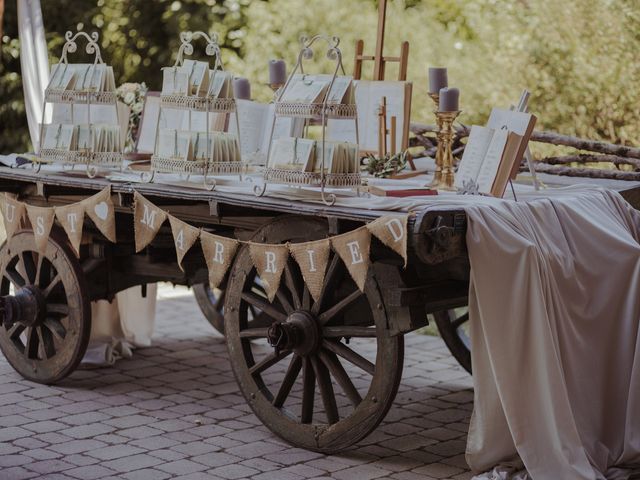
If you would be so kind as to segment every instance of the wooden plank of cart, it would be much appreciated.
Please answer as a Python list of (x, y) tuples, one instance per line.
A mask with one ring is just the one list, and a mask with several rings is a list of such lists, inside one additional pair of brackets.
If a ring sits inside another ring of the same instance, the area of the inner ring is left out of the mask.
[[(32, 229), (19, 230), (0, 250), (1, 277), (0, 284), (0, 346), (12, 366), (27, 379), (52, 384), (74, 371), (83, 356), (91, 324), (89, 302), (113, 298), (115, 294), (129, 287), (164, 281), (195, 287), (204, 313), (218, 330), (225, 330), (231, 363), (240, 388), (252, 409), (266, 426), (293, 445), (322, 452), (337, 452), (369, 435), (384, 417), (395, 398), (403, 367), (403, 335), (426, 325), (429, 313), (434, 315), (444, 338), (462, 364), (470, 370), (469, 350), (463, 336), (469, 272), (465, 243), (466, 216), (462, 210), (443, 210), (426, 207), (409, 221), (409, 263), (405, 271), (400, 257), (373, 239), (370, 270), (364, 293), (360, 293), (337, 255), (331, 256), (321, 300), (313, 303), (294, 261), (290, 261), (274, 303), (267, 301), (246, 247), (241, 248), (220, 292), (207, 291), (207, 268), (200, 248), (191, 249), (183, 261), (184, 272), (178, 267), (170, 226), (164, 226), (148, 249), (135, 254), (133, 224), (133, 198), (134, 189), (179, 219), (210, 232), (265, 243), (305, 242), (349, 231), (386, 213), (273, 198), (188, 189), (170, 185), (113, 183), (111, 196), (116, 208), (117, 244), (108, 242), (87, 218), (79, 259), (73, 252), (64, 233), (55, 226), (44, 255), (37, 254)], [(1, 167), (0, 191), (12, 193), (28, 204), (52, 207), (71, 204), (94, 194), (110, 183), (106, 180)], [(61, 319), (62, 329), (52, 330), (53, 340), (46, 349), (35, 347), (22, 335), (26, 329), (46, 323), (51, 316)], [(640, 205), (639, 184), (612, 180), (605, 185), (620, 191), (637, 209)], [(285, 346), (269, 336), (269, 327), (277, 323), (291, 328)], [(360, 355), (357, 348), (365, 342), (376, 342), (376, 356)]]

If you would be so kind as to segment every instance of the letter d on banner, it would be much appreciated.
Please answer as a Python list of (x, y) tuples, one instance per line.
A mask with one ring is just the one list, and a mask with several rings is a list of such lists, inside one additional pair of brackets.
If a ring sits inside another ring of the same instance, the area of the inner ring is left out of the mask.
[(400, 255), (404, 259), (405, 267), (407, 263), (407, 221), (408, 217), (406, 216), (384, 216), (367, 225), (368, 230), (385, 245)]

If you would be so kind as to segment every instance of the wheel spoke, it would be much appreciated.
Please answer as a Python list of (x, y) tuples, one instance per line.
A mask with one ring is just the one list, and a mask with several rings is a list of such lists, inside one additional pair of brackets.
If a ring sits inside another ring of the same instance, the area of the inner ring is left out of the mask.
[(273, 401), (273, 405), (277, 408), (282, 408), (297, 378), (302, 367), (302, 358), (295, 353), (292, 358), (287, 371), (276, 396)]
[(337, 316), (341, 313), (364, 294), (358, 288), (356, 290), (328, 309), (319, 316), (319, 323), (322, 325), (326, 324), (328, 321)]
[(291, 314), (294, 310), (293, 306), (291, 304), (287, 298), (283, 290), (279, 288), (276, 294), (276, 297), (284, 309), (288, 314)]
[(38, 254), (38, 258), (34, 284), (39, 286), (42, 282), (41, 281), (42, 268), (44, 261), (44, 255), (40, 254)]
[(344, 326), (333, 326), (329, 327), (324, 327), (322, 330), (324, 337), (331, 338), (349, 337), (360, 338), (372, 338), (377, 336), (376, 327)]
[(314, 304), (312, 308), (312, 312), (315, 316), (319, 313), (322, 306), (328, 293), (333, 291), (336, 286), (342, 270), (339, 255), (334, 254), (326, 274), (324, 284), (319, 299)]
[(59, 341), (63, 341), (66, 335), (66, 330), (59, 320), (51, 318), (44, 319), (44, 324)]
[(298, 310), (302, 308), (302, 304), (296, 283), (291, 268), (291, 263), (290, 261), (286, 263), (284, 271), (285, 278), (285, 282), (287, 286), (291, 293), (292, 298), (295, 309)]
[(316, 377), (328, 422), (329, 424), (333, 424), (339, 422), (339, 415), (334, 392), (330, 376), (328, 371), (324, 364), (318, 361), (316, 356), (310, 358)]
[(22, 271), (24, 272), (28, 284), (31, 285), (35, 284), (37, 280), (36, 272), (37, 268), (33, 256), (33, 252), (27, 251), (22, 251), (19, 257), (20, 258), (19, 263), (22, 267)]
[(315, 374), (309, 358), (305, 358), (303, 372), (303, 394), (301, 412), (301, 423), (307, 424), (312, 423), (314, 406), (315, 384)]
[(59, 274), (56, 274), (56, 275), (46, 288), (44, 289), (43, 294), (45, 298), (47, 298), (55, 288), (57, 286), (62, 283), (62, 279)]
[(25, 353), (28, 358), (33, 359), (37, 359), (38, 349), (38, 345), (37, 334), (34, 328), (28, 327), (26, 331), (26, 338)]
[(241, 294), (241, 298), (248, 303), (252, 305), (271, 317), (272, 319), (281, 321), (285, 321), (287, 317), (284, 313), (275, 308), (272, 304), (270, 304), (263, 298), (251, 292), (244, 292)]
[(248, 328), (244, 330), (239, 333), (240, 338), (254, 339), (257, 338), (267, 338), (268, 328), (264, 327), (262, 328)]
[(334, 353), (322, 349), (319, 354), (321, 360), (329, 370), (351, 402), (355, 408), (362, 402), (362, 398), (355, 386), (337, 357)]
[(4, 277), (11, 283), (13, 284), (14, 288), (20, 288), (24, 286), (26, 282), (22, 276), (14, 269), (6, 269), (4, 273)]
[(322, 345), (325, 348), (336, 354), (370, 374), (374, 376), (375, 370), (375, 365), (342, 343), (329, 340), (323, 340)]
[(311, 301), (312, 299), (309, 290), (305, 282), (303, 293), (302, 306), (303, 311), (304, 310), (310, 310), (311, 306)]
[(469, 313), (467, 312), (452, 322), (452, 325), (453, 329), (457, 330), (458, 328), (469, 320)]
[(68, 315), (69, 309), (68, 305), (63, 303), (49, 303), (46, 305), (47, 313), (50, 314), (55, 314), (59, 315), (63, 317)]
[(42, 358), (50, 358), (54, 356), (56, 352), (51, 332), (48, 330), (41, 327), (37, 327), (38, 338), (43, 355)]
[(250, 328), (255, 328), (268, 327), (273, 323), (273, 319), (263, 312), (259, 312), (255, 318), (249, 322)]
[(250, 372), (252, 375), (256, 375), (266, 370), (291, 354), (291, 350), (284, 350), (286, 351), (274, 352), (268, 355), (259, 362), (250, 368)]
[(13, 340), (19, 338), (19, 337), (25, 329), (25, 328), (22, 324), (16, 323), (8, 329), (7, 334), (9, 338)]
[(224, 289), (220, 291), (220, 295), (217, 300), (214, 307), (215, 308), (217, 312), (222, 313), (224, 306), (226, 290)]

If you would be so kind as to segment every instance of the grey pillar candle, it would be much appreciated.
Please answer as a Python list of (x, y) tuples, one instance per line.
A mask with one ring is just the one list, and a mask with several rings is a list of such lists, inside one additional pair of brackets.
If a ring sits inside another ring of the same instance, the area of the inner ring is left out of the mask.
[(286, 64), (284, 60), (269, 60), (269, 85), (280, 85), (285, 84), (287, 79), (286, 72)]
[(233, 88), (234, 96), (236, 99), (251, 100), (251, 88), (249, 80), (245, 78), (240, 77), (233, 80)]
[(439, 112), (450, 112), (459, 110), (459, 93), (460, 93), (458, 88), (442, 88), (439, 92)]
[(448, 77), (447, 68), (439, 67), (429, 67), (429, 93), (438, 93), (443, 88), (448, 87)]

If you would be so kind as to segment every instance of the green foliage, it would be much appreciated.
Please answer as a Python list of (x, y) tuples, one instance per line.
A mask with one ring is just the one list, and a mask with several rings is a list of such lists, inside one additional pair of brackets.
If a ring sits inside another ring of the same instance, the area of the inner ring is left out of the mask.
[(402, 170), (406, 167), (408, 160), (408, 151), (404, 151), (396, 154), (388, 154), (382, 157), (378, 157), (368, 153), (365, 163), (364, 169), (370, 174), (379, 178), (388, 178)]
[[(426, 93), (427, 85), (426, 71), (429, 65), (449, 66), (450, 83), (461, 88), (462, 123), (468, 124), (484, 122), (492, 106), (506, 106), (517, 101), (522, 88), (532, 90), (531, 109), (539, 118), (538, 127), (611, 142), (638, 145), (640, 136), (637, 102), (640, 97), (640, 62), (635, 58), (640, 47), (640, 4), (635, 0), (389, 0), (385, 54), (396, 55), (403, 40), (411, 41), (409, 77), (414, 83), (413, 120), (433, 123), (432, 104)], [(377, 13), (375, 0), (84, 0), (42, 0), (52, 62), (60, 53), (65, 30), (78, 28), (100, 31), (104, 59), (115, 67), (118, 82), (145, 82), (152, 90), (160, 88), (160, 68), (173, 62), (178, 43), (178, 33), (183, 30), (217, 31), (222, 42), (226, 68), (251, 80), (255, 97), (266, 102), (273, 94), (267, 86), (267, 59), (284, 58), (292, 68), (299, 49), (297, 40), (301, 34), (327, 33), (341, 36), (346, 72), (352, 72), (355, 40), (364, 39), (366, 52), (373, 52), (376, 36)], [(15, 1), (7, 0), (0, 59), (0, 152), (25, 150), (28, 144), (21, 92)], [(316, 50), (317, 63), (308, 64), (308, 72), (331, 68), (322, 48)], [(388, 67), (388, 78), (396, 77), (395, 67)], [(364, 70), (369, 73), (374, 65), (367, 63)]]

